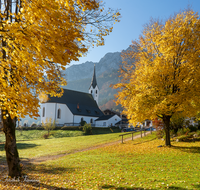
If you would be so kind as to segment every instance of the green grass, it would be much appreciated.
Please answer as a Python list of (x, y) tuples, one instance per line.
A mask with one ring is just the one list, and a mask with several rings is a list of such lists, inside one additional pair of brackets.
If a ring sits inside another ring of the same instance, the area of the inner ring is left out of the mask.
[[(17, 141), (22, 141), (38, 139), (44, 139), (43, 135), (48, 133), (44, 130), (23, 130), (25, 131), (16, 130), (16, 137)], [(54, 131), (50, 131), (50, 134), (49, 139), (59, 138), (68, 137), (73, 137), (82, 136), (84, 135), (83, 131), (75, 130), (52, 130)], [(101, 129), (97, 128), (94, 128), (92, 131), (94, 135), (101, 134), (119, 133), (121, 131), (117, 128), (115, 128), (111, 130), (110, 128), (105, 128)], [(4, 142), (5, 140), (5, 135), (2, 131), (0, 134), (0, 142)]]
[[(55, 155), (65, 153), (69, 153), (78, 150), (90, 147), (96, 145), (103, 144), (109, 142), (116, 141), (122, 139), (118, 136), (122, 133), (110, 133), (112, 134), (94, 135), (83, 136), (71, 137), (57, 138), (45, 139), (41, 139), (25, 141), (17, 141), (17, 145), (20, 158), (28, 158), (45, 156), (50, 155)], [(0, 156), (5, 157), (4, 144), (0, 144)], [(27, 133), (26, 138), (29, 134), (31, 137), (31, 135), (30, 131), (26, 131), (23, 133)], [(131, 135), (127, 135), (126, 138), (131, 137)], [(41, 131), (39, 131), (40, 135), (42, 134)], [(62, 131), (66, 133), (68, 132), (66, 131)]]
[[(144, 138), (128, 142), (123, 144), (119, 144), (99, 149), (69, 155), (54, 161), (49, 161), (37, 166), (32, 166), (32, 174), (34, 174), (36, 178), (40, 178), (41, 184), (45, 184), (52, 187), (61, 187), (79, 189), (178, 189), (182, 190), (191, 189), (200, 189), (200, 181), (199, 177), (200, 165), (199, 163), (200, 159), (200, 142), (192, 143), (173, 142), (173, 147), (170, 148), (166, 147), (162, 147), (158, 148), (158, 146), (164, 144), (162, 140), (155, 140), (155, 135)], [(47, 178), (49, 182), (45, 182)]]
[[(200, 165), (200, 142), (180, 142), (172, 141), (172, 147), (157, 147), (160, 145), (164, 145), (164, 141), (155, 139), (156, 135), (151, 135), (131, 141), (84, 152), (80, 152), (73, 154), (67, 155), (56, 160), (44, 162), (40, 164), (25, 166), (24, 170), (28, 175), (30, 179), (39, 180), (39, 183), (28, 184), (23, 182), (16, 185), (21, 189), (44, 189), (65, 189), (115, 189), (119, 190), (124, 189), (130, 190), (137, 189), (161, 189), (196, 190), (200, 189), (200, 181), (199, 177)], [(91, 143), (101, 143), (104, 141), (108, 141), (117, 140), (119, 134), (109, 134), (105, 135), (101, 135), (85, 136), (55, 139), (39, 140), (41, 146), (28, 147), (22, 151), (27, 151), (24, 156), (34, 151), (38, 148), (43, 146), (45, 150), (49, 147), (43, 143), (46, 142), (54, 148), (62, 143), (65, 144), (67, 151), (72, 151), (73, 144), (76, 142), (75, 148), (82, 148), (85, 146), (91, 146)], [(9, 188), (13, 187), (13, 184), (4, 183), (4, 187)], [(32, 143), (38, 141), (29, 141)], [(49, 150), (50, 153), (54, 152)]]

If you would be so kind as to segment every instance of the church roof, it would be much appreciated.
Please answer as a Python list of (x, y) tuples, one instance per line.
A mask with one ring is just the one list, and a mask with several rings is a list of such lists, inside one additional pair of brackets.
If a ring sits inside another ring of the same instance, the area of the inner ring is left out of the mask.
[(49, 97), (47, 103), (57, 103), (66, 104), (70, 110), (73, 114), (74, 115), (82, 115), (87, 116), (100, 117), (103, 115), (104, 115), (100, 109), (99, 108), (96, 102), (93, 98), (91, 94), (87, 93), (81, 92), (65, 89), (63, 89), (64, 91), (63, 96), (59, 98), (57, 97)]
[(114, 116), (116, 115), (104, 115), (95, 120), (96, 121), (108, 120), (109, 119), (113, 117)]
[(90, 87), (92, 86), (94, 89), (97, 85), (97, 83), (95, 70), (95, 66), (94, 64), (94, 69), (92, 81)]

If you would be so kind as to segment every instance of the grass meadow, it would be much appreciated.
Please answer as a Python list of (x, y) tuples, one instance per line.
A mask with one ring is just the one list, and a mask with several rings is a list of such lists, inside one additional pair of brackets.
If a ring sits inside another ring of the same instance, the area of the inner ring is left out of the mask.
[[(117, 144), (96, 149), (67, 155), (58, 159), (44, 162), (37, 164), (24, 164), (23, 169), (24, 173), (28, 175), (28, 179), (20, 182), (16, 181), (12, 182), (3, 178), (7, 173), (6, 169), (2, 171), (0, 179), (5, 179), (0, 182), (0, 189), (118, 189), (116, 190), (125, 189), (129, 190), (138, 189), (163, 189), (196, 190), (200, 189), (200, 142), (179, 142), (173, 141), (171, 148), (163, 146), (159, 147), (160, 145), (164, 145), (164, 141), (156, 139), (155, 133), (142, 138)], [(22, 141), (27, 144), (24, 149), (19, 149), (20, 156), (25, 157), (40, 156), (39, 149), (47, 151), (51, 154), (55, 154), (57, 145), (57, 153), (61, 152), (65, 149), (59, 147), (65, 146), (66, 151), (73, 151), (73, 145), (76, 149), (106, 142), (119, 140), (119, 134), (98, 135), (64, 138), (26, 141)], [(0, 156), (4, 157), (2, 151), (0, 151)], [(29, 147), (30, 144), (38, 146)]]

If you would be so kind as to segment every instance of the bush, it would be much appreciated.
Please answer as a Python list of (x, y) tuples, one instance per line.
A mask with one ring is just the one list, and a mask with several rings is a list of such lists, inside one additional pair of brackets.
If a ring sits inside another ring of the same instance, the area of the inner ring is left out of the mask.
[(165, 134), (164, 131), (165, 130), (157, 130), (156, 133), (157, 138), (159, 139), (163, 138)]
[(46, 124), (42, 123), (42, 127), (46, 130), (48, 131), (48, 135), (49, 135), (50, 131), (54, 129), (56, 125), (56, 121), (54, 120), (52, 123), (52, 118), (48, 118), (50, 119), (46, 118), (46, 123), (44, 123)]
[(197, 137), (200, 137), (200, 131), (197, 131), (196, 133)]
[(191, 125), (187, 128), (189, 128), (191, 132), (195, 132), (199, 129), (198, 128), (192, 125)]
[(190, 131), (190, 129), (188, 128), (180, 128), (182, 129), (178, 129), (177, 135), (179, 136), (183, 135), (187, 135)]
[(88, 123), (85, 122), (87, 121), (85, 121), (84, 120), (80, 122), (80, 125), (83, 126)]
[(44, 134), (43, 137), (44, 139), (48, 139), (49, 135), (48, 133), (46, 134)]
[(87, 135), (91, 135), (92, 133), (92, 129), (91, 124), (85, 124), (83, 127), (84, 134)]

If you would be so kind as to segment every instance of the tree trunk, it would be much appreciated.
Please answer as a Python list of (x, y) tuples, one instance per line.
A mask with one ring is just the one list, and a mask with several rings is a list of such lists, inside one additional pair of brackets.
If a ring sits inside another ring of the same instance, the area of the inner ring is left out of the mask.
[(165, 141), (165, 145), (167, 146), (171, 146), (170, 137), (170, 120), (171, 116), (168, 116), (164, 115), (163, 117), (163, 121), (165, 125), (164, 127), (165, 131), (165, 136), (166, 134)]
[[(19, 157), (16, 144), (16, 138), (15, 134), (16, 120), (15, 118), (13, 119), (9, 116), (7, 111), (3, 111), (1, 112), (5, 114), (2, 114), (3, 126), (3, 130), (5, 134), (6, 138), (5, 146), (6, 156), (8, 167), (9, 172), (8, 175), (9, 176), (13, 178), (14, 177), (21, 177), (21, 170)], [(3, 118), (7, 117), (6, 118), (6, 119)], [(7, 115), (8, 117), (5, 116)]]

